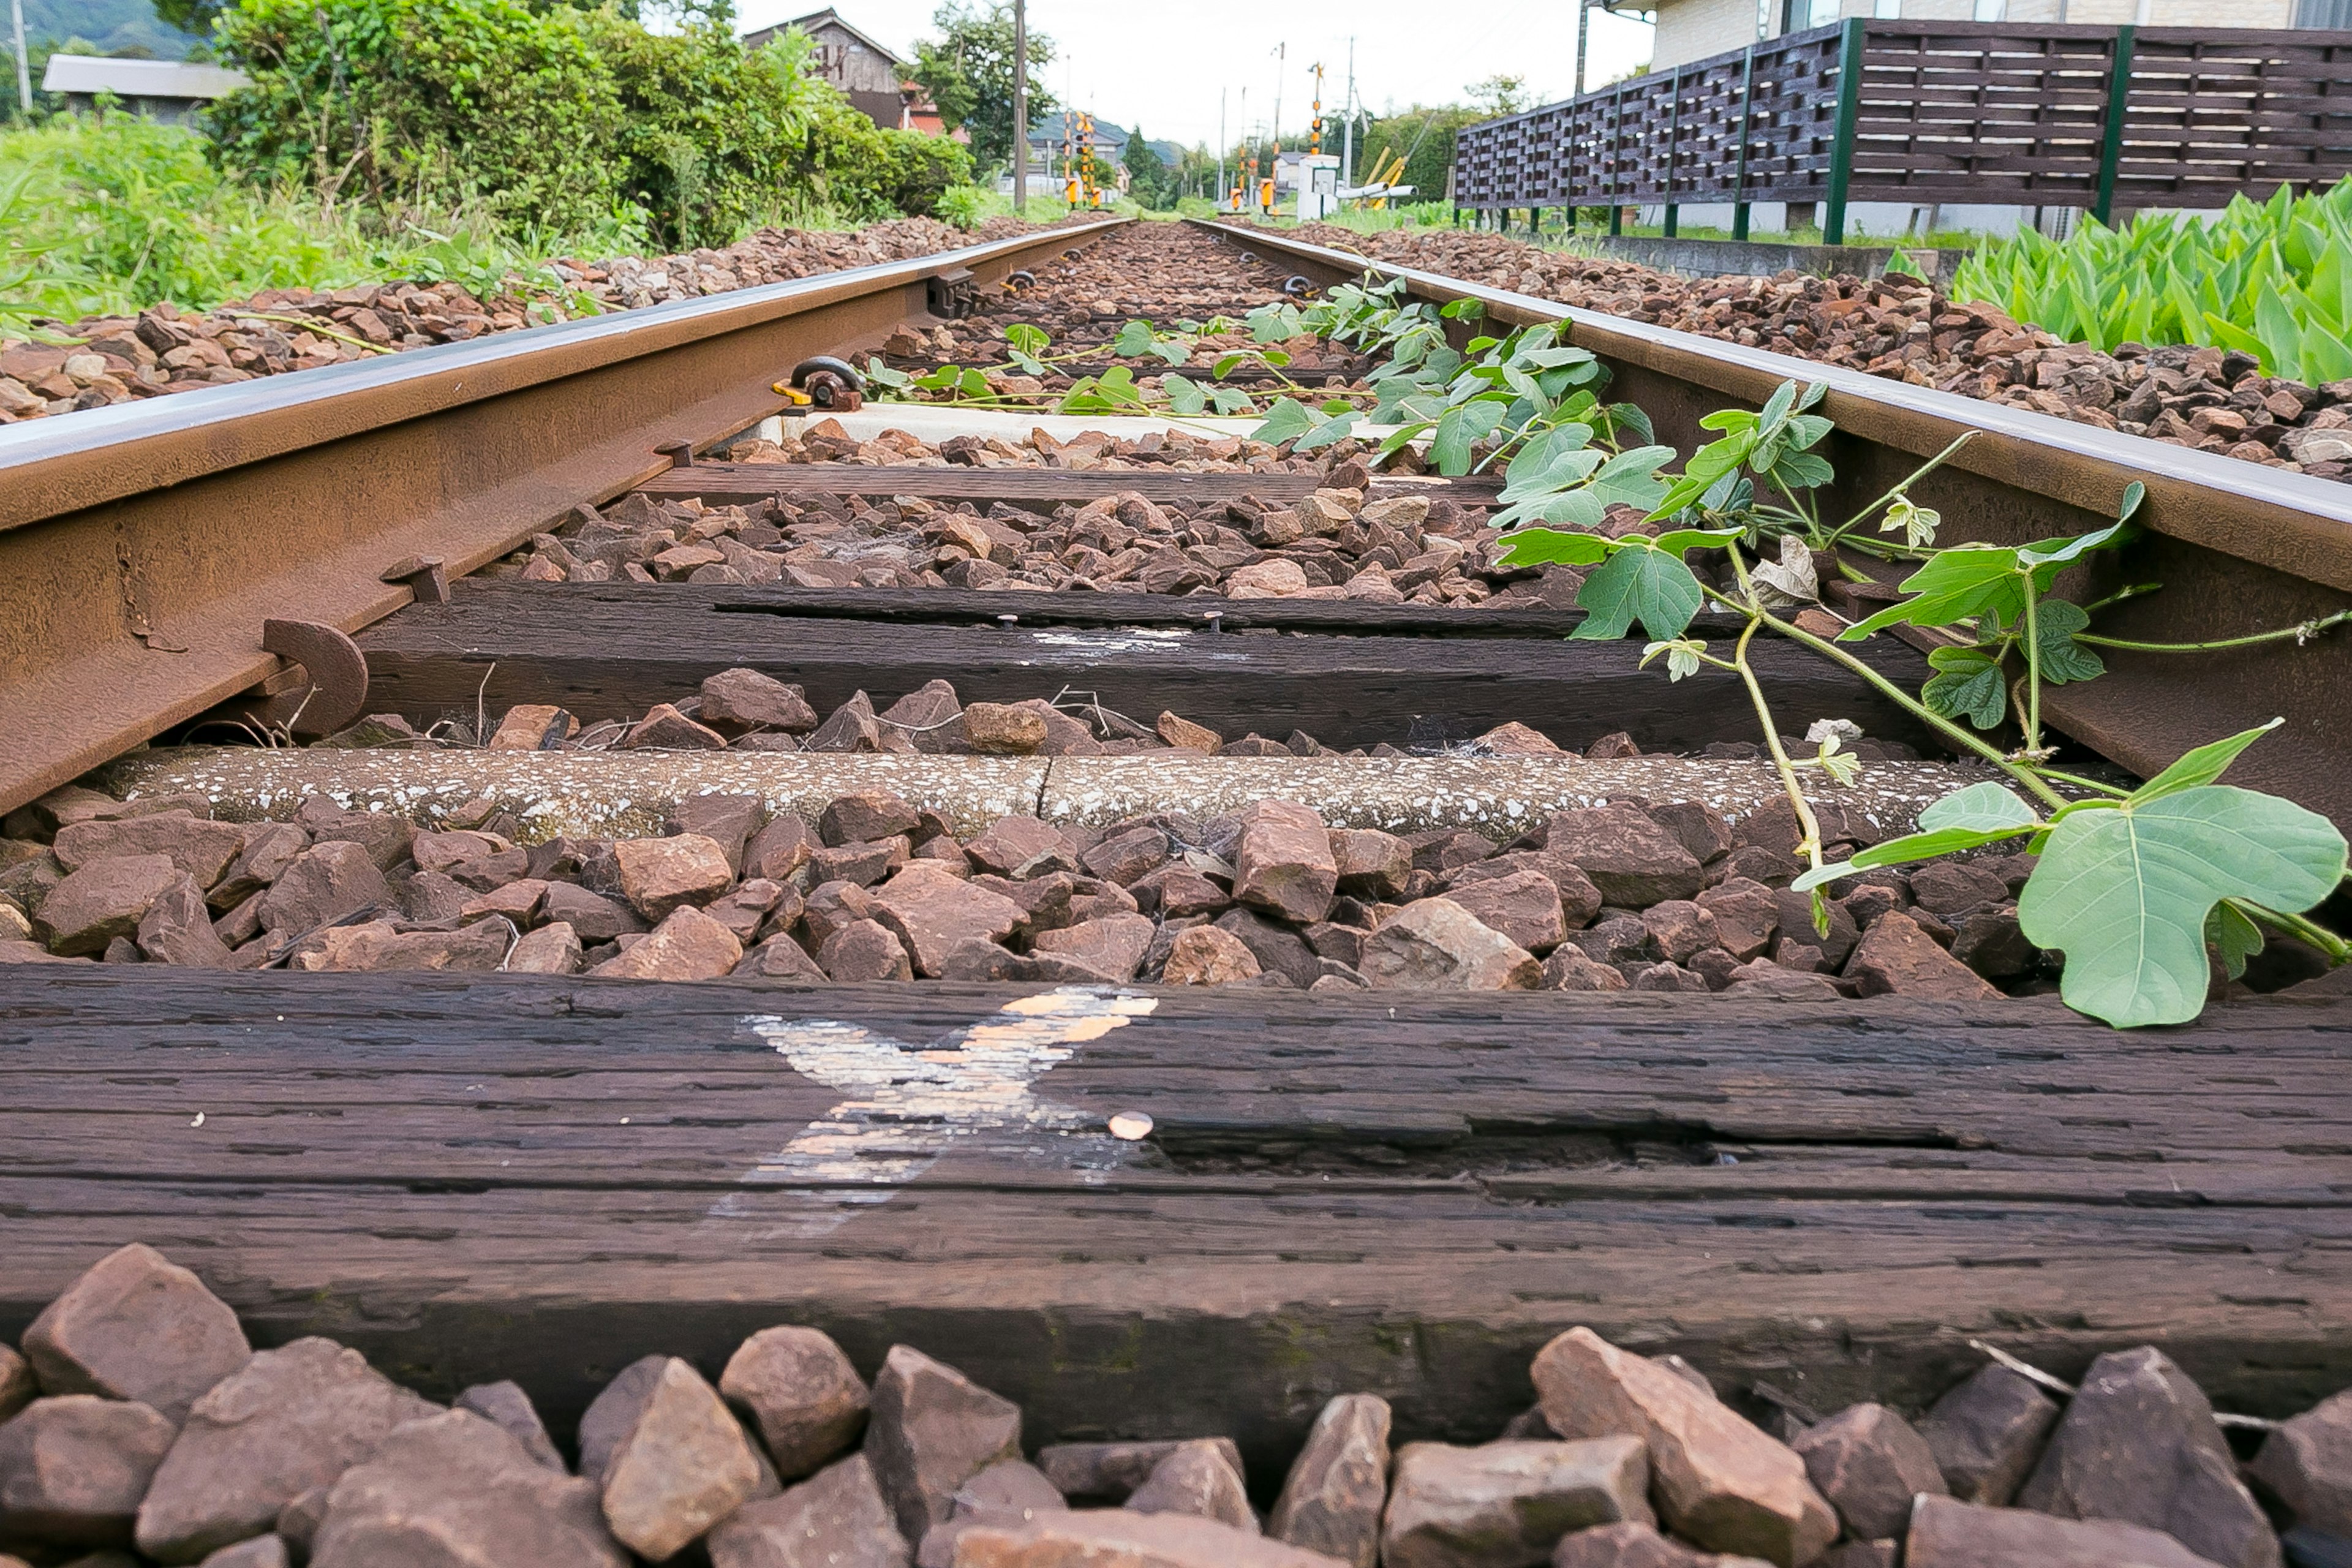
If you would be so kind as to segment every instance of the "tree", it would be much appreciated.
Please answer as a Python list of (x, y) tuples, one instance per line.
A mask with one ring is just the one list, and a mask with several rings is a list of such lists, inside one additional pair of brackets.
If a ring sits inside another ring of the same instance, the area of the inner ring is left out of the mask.
[[(1009, 162), (1013, 153), (1013, 24), (1006, 0), (991, 0), (983, 11), (962, 0), (946, 0), (932, 19), (942, 37), (919, 43), (912, 75), (931, 95), (948, 129), (964, 128), (970, 132), (974, 160), (982, 166)], [(1028, 110), (1032, 126), (1055, 110), (1056, 103), (1035, 69), (1054, 59), (1054, 47), (1050, 38), (1032, 30), (1027, 38), (1029, 60)]]
[(198, 36), (209, 36), (214, 20), (235, 0), (152, 0), (153, 10), (157, 17), (167, 25)]
[(1134, 131), (1125, 147), (1121, 161), (1129, 173), (1130, 193), (1140, 205), (1157, 211), (1173, 206), (1179, 194), (1172, 173), (1148, 142), (1139, 128)]
[(1488, 117), (1499, 117), (1517, 113), (1528, 107), (1528, 78), (1520, 75), (1499, 73), (1472, 84), (1465, 89), (1474, 106), (1481, 110)]

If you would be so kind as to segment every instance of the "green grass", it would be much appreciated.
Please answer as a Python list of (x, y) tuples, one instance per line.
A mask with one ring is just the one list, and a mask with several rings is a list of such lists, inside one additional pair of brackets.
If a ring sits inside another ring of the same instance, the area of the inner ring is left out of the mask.
[(19, 330), (36, 317), (68, 321), (89, 314), (132, 311), (165, 300), (196, 310), (266, 289), (327, 288), (399, 278), (457, 281), (477, 292), (496, 292), (508, 277), (539, 275), (551, 289), (556, 279), (539, 269), (545, 258), (569, 254), (609, 255), (643, 248), (644, 237), (616, 226), (608, 233), (580, 236), (512, 235), (477, 213), (377, 213), (286, 191), (260, 190), (220, 173), (207, 162), (199, 134), (118, 113), (104, 118), (61, 116), (38, 128), (0, 131), (0, 326)]

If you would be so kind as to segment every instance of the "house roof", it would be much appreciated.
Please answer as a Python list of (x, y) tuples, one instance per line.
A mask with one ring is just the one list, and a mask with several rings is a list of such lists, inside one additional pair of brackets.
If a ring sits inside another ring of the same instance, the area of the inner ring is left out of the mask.
[(215, 66), (183, 62), (58, 54), (49, 57), (42, 85), (43, 90), (54, 93), (94, 94), (106, 91), (125, 98), (172, 99), (196, 100), (219, 99), (250, 85), (250, 79), (241, 72)]
[(813, 35), (819, 26), (830, 24), (847, 33), (869, 49), (896, 65), (903, 66), (905, 62), (891, 49), (843, 18), (834, 7), (828, 7), (819, 11), (744, 35), (744, 42), (759, 39), (762, 43), (789, 28), (797, 27)]

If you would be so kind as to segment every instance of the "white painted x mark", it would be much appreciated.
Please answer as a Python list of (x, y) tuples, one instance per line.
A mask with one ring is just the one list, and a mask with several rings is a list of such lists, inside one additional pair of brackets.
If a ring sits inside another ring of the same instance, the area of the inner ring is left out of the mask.
[[(1025, 1153), (1042, 1153), (1049, 1142), (1064, 1145), (1087, 1121), (1078, 1111), (1035, 1098), (1031, 1089), (1046, 1071), (1070, 1057), (1076, 1045), (1102, 1037), (1155, 1010), (1156, 998), (1097, 987), (1070, 986), (1024, 997), (929, 1046), (916, 1046), (848, 1023), (751, 1016), (743, 1024), (772, 1045), (800, 1073), (851, 1095), (742, 1177), (744, 1186), (769, 1191), (730, 1194), (709, 1211), (712, 1218), (778, 1219), (775, 1235), (818, 1236), (835, 1229), (862, 1207), (884, 1203), (960, 1142), (987, 1136)], [(783, 1215), (767, 1198), (785, 1198)]]

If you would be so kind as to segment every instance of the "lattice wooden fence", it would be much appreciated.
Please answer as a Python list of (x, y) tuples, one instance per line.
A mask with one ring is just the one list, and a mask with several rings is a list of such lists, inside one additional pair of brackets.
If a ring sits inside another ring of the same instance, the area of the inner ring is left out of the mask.
[(1823, 239), (1840, 244), (1849, 202), (1996, 203), (2084, 207), (2104, 219), (2117, 206), (2220, 206), (2239, 192), (2263, 198), (2282, 182), (2309, 188), (2352, 174), (2352, 32), (1947, 23), (1854, 18), (1629, 80), (1595, 93), (1465, 128), (1457, 137), (1456, 205), (1468, 208), (1664, 205), (1670, 234), (1675, 207), (1694, 201), (1735, 204), (1735, 233), (1745, 237), (1748, 205), (1760, 200), (1822, 203)]

